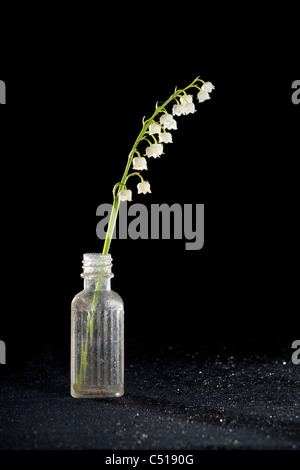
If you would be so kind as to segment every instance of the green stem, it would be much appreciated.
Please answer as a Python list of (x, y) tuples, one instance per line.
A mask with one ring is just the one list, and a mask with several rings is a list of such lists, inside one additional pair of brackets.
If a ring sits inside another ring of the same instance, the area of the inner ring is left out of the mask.
[(79, 371), (80, 372), (76, 371), (76, 389), (79, 390), (82, 384), (85, 380), (87, 361), (88, 344), (91, 343), (93, 334), (93, 326), (94, 318), (98, 300), (100, 290), (102, 282), (102, 275), (101, 277), (102, 269), (100, 275), (97, 282), (93, 299), (92, 308), (92, 314), (88, 313), (87, 326), (86, 330), (85, 345), (83, 338), (81, 345), (81, 355), (80, 362)]
[[(114, 198), (114, 200), (113, 205), (111, 213), (107, 232), (103, 250), (103, 254), (107, 254), (109, 250), (114, 231), (117, 218), (119, 209), (120, 201), (118, 195)], [(126, 178), (123, 177), (119, 186), (124, 187), (126, 182)], [(95, 294), (96, 296), (98, 290), (96, 286)]]
[[(148, 140), (144, 136), (152, 122), (153, 122), (156, 116), (161, 112), (168, 114), (165, 108), (173, 99), (179, 104), (177, 97), (186, 90), (192, 87), (200, 88), (194, 84), (198, 81), (204, 82), (197, 77), (191, 84), (182, 90), (178, 90), (165, 101), (161, 106), (157, 107), (152, 116), (144, 122), (142, 129), (136, 139), (130, 152), (125, 170), (120, 183), (116, 184), (113, 191), (114, 199), (106, 236), (102, 254), (108, 254), (113, 236), (119, 209), (120, 204), (119, 193), (122, 189), (126, 187), (126, 182), (129, 176), (136, 174), (140, 176), (141, 180), (143, 180), (142, 176), (137, 173), (128, 174), (135, 152), (140, 156), (139, 152), (135, 149), (142, 139)], [(92, 340), (91, 336), (93, 331), (93, 323), (102, 281), (101, 272), (100, 274), (96, 286), (93, 299), (92, 308), (92, 313), (87, 323), (87, 328), (85, 342), (85, 347), (82, 343), (80, 368), (78, 373), (76, 373), (77, 385), (78, 390), (82, 384), (82, 378), (84, 382), (87, 363), (87, 357), (88, 339)], [(117, 195), (115, 193), (118, 188)]]
[(127, 181), (129, 177), (134, 176), (139, 176), (142, 182), (144, 182), (144, 179), (140, 173), (136, 172), (132, 173), (127, 176)]
[[(130, 152), (128, 160), (122, 179), (120, 183), (120, 187), (124, 187), (126, 183), (127, 177), (132, 161), (137, 146), (139, 142), (144, 136), (150, 125), (158, 114), (163, 110), (165, 111), (165, 107), (174, 99), (177, 97), (182, 90), (179, 90), (176, 92), (160, 106), (156, 109), (151, 118), (146, 121), (135, 142)], [(111, 242), (113, 235), (118, 214), (119, 206), (119, 199), (117, 195), (114, 201), (111, 214), (106, 237), (102, 254), (107, 254), (109, 251)]]
[[(156, 144), (158, 143), (156, 138), (155, 138), (154, 134), (152, 134), (148, 131), (147, 130), (147, 134), (149, 134), (153, 139)], [(148, 139), (143, 139), (146, 140), (149, 142)], [(150, 144), (152, 145), (151, 142)]]
[(144, 137), (143, 137), (142, 141), (143, 140), (148, 142), (151, 147), (153, 144), (150, 140)]

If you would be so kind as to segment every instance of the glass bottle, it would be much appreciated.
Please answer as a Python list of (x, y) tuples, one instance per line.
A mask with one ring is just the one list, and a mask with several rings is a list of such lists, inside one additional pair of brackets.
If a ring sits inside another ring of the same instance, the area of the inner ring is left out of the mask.
[(124, 394), (124, 306), (121, 297), (111, 289), (111, 279), (113, 275), (111, 271), (112, 259), (110, 254), (87, 253), (83, 257), (83, 271), (81, 275), (84, 279), (84, 290), (78, 293), (72, 301), (71, 312), (71, 395), (75, 398), (94, 398), (119, 397)]

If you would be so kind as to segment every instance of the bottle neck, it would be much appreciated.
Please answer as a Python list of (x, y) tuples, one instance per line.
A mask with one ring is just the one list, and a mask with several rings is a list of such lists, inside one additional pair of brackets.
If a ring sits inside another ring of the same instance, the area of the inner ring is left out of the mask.
[(100, 281), (100, 291), (106, 291), (111, 289), (111, 279), (113, 275), (111, 271), (112, 265), (112, 260), (111, 255), (105, 255), (97, 253), (88, 253), (83, 255), (83, 272), (81, 275), (84, 279), (84, 289), (91, 289), (95, 290)]
[[(97, 285), (98, 280), (96, 279), (84, 278), (84, 289), (91, 289), (95, 290)], [(111, 290), (111, 279), (102, 279), (101, 282), (100, 291), (104, 291)]]

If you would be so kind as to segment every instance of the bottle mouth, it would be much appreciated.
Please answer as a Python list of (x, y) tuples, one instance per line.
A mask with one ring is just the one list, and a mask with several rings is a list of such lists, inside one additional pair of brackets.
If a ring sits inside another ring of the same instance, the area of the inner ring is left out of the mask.
[(83, 272), (80, 277), (86, 278), (87, 277), (91, 279), (98, 279), (99, 277), (108, 279), (114, 276), (111, 271), (112, 265), (112, 258), (110, 254), (94, 253), (85, 253), (83, 256)]

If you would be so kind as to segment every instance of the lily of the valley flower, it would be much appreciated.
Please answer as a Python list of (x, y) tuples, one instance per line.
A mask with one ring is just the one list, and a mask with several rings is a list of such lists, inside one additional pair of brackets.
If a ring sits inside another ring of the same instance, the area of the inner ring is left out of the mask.
[(168, 132), (163, 132), (159, 134), (159, 142), (162, 143), (170, 143), (174, 142), (172, 140), (172, 134)]
[(169, 114), (163, 114), (160, 118), (160, 123), (165, 129), (172, 130), (172, 129), (176, 130), (177, 128), (177, 123), (173, 116)]
[(180, 101), (182, 109), (182, 113), (181, 114), (185, 115), (190, 114), (194, 114), (196, 111), (195, 104), (194, 106), (193, 100), (193, 96), (191, 95), (185, 95), (180, 97)]
[(197, 98), (199, 102), (200, 103), (210, 99), (210, 96), (208, 92), (199, 91), (197, 95)]
[(161, 127), (160, 125), (156, 123), (152, 123), (149, 127), (149, 130), (150, 134), (159, 134), (161, 131)]
[(156, 143), (158, 144), (153, 144), (153, 145), (146, 148), (145, 153), (146, 151), (146, 156), (156, 158), (163, 154), (163, 145), (160, 143)]
[(201, 86), (203, 92), (205, 93), (209, 93), (216, 88), (214, 86), (211, 82), (205, 82), (202, 87)]
[[(113, 191), (114, 201), (103, 250), (103, 254), (108, 254), (115, 227), (119, 206), (119, 201), (132, 201), (132, 192), (127, 189), (127, 181), (129, 177), (135, 176), (139, 176), (141, 181), (138, 185), (138, 193), (151, 193), (149, 181), (145, 181), (139, 171), (147, 169), (147, 163), (146, 158), (143, 158), (137, 148), (141, 141), (148, 142), (148, 146), (145, 150), (145, 157), (151, 157), (156, 158), (163, 154), (163, 144), (172, 143), (172, 135), (169, 131), (177, 129), (177, 122), (173, 117), (183, 115), (192, 114), (196, 112), (193, 96), (186, 93), (186, 91), (195, 88), (199, 90), (197, 97), (200, 102), (210, 99), (210, 94), (215, 87), (209, 82), (204, 82), (199, 76), (190, 84), (182, 89), (175, 88), (174, 93), (161, 105), (157, 102), (155, 110), (152, 116), (146, 120), (143, 117), (143, 127), (134, 143), (126, 165), (126, 168), (121, 181), (115, 185)], [(173, 107), (171, 112), (165, 108), (173, 101)], [(132, 164), (135, 172), (128, 174)], [(150, 135), (151, 139), (148, 140)]]
[(144, 182), (140, 182), (137, 186), (139, 195), (141, 193), (145, 194), (147, 193), (151, 193), (150, 184), (148, 181), (142, 181)]
[(147, 160), (143, 157), (135, 157), (133, 160), (133, 169), (136, 170), (147, 170)]
[(206, 82), (202, 85), (201, 89), (202, 90), (198, 92), (197, 97), (199, 102), (203, 102), (209, 99), (210, 99), (210, 97), (209, 93), (216, 88), (214, 86), (211, 82)]
[(185, 95), (180, 97), (180, 101), (181, 105), (185, 105), (189, 104), (193, 102), (193, 96), (191, 95)]
[(184, 106), (184, 115), (190, 114), (194, 114), (196, 111), (196, 109), (194, 103), (189, 103), (185, 105)]
[(180, 116), (184, 114), (184, 105), (179, 105), (177, 104), (173, 106), (172, 110), (172, 114), (175, 115)]
[(132, 201), (132, 191), (130, 190), (121, 190), (119, 194), (119, 197), (120, 201)]
[(178, 115), (178, 116), (182, 115), (193, 114), (197, 111), (193, 102), (193, 96), (191, 95), (185, 95), (180, 97), (180, 102), (181, 104), (174, 105), (172, 109), (173, 116), (174, 115)]

